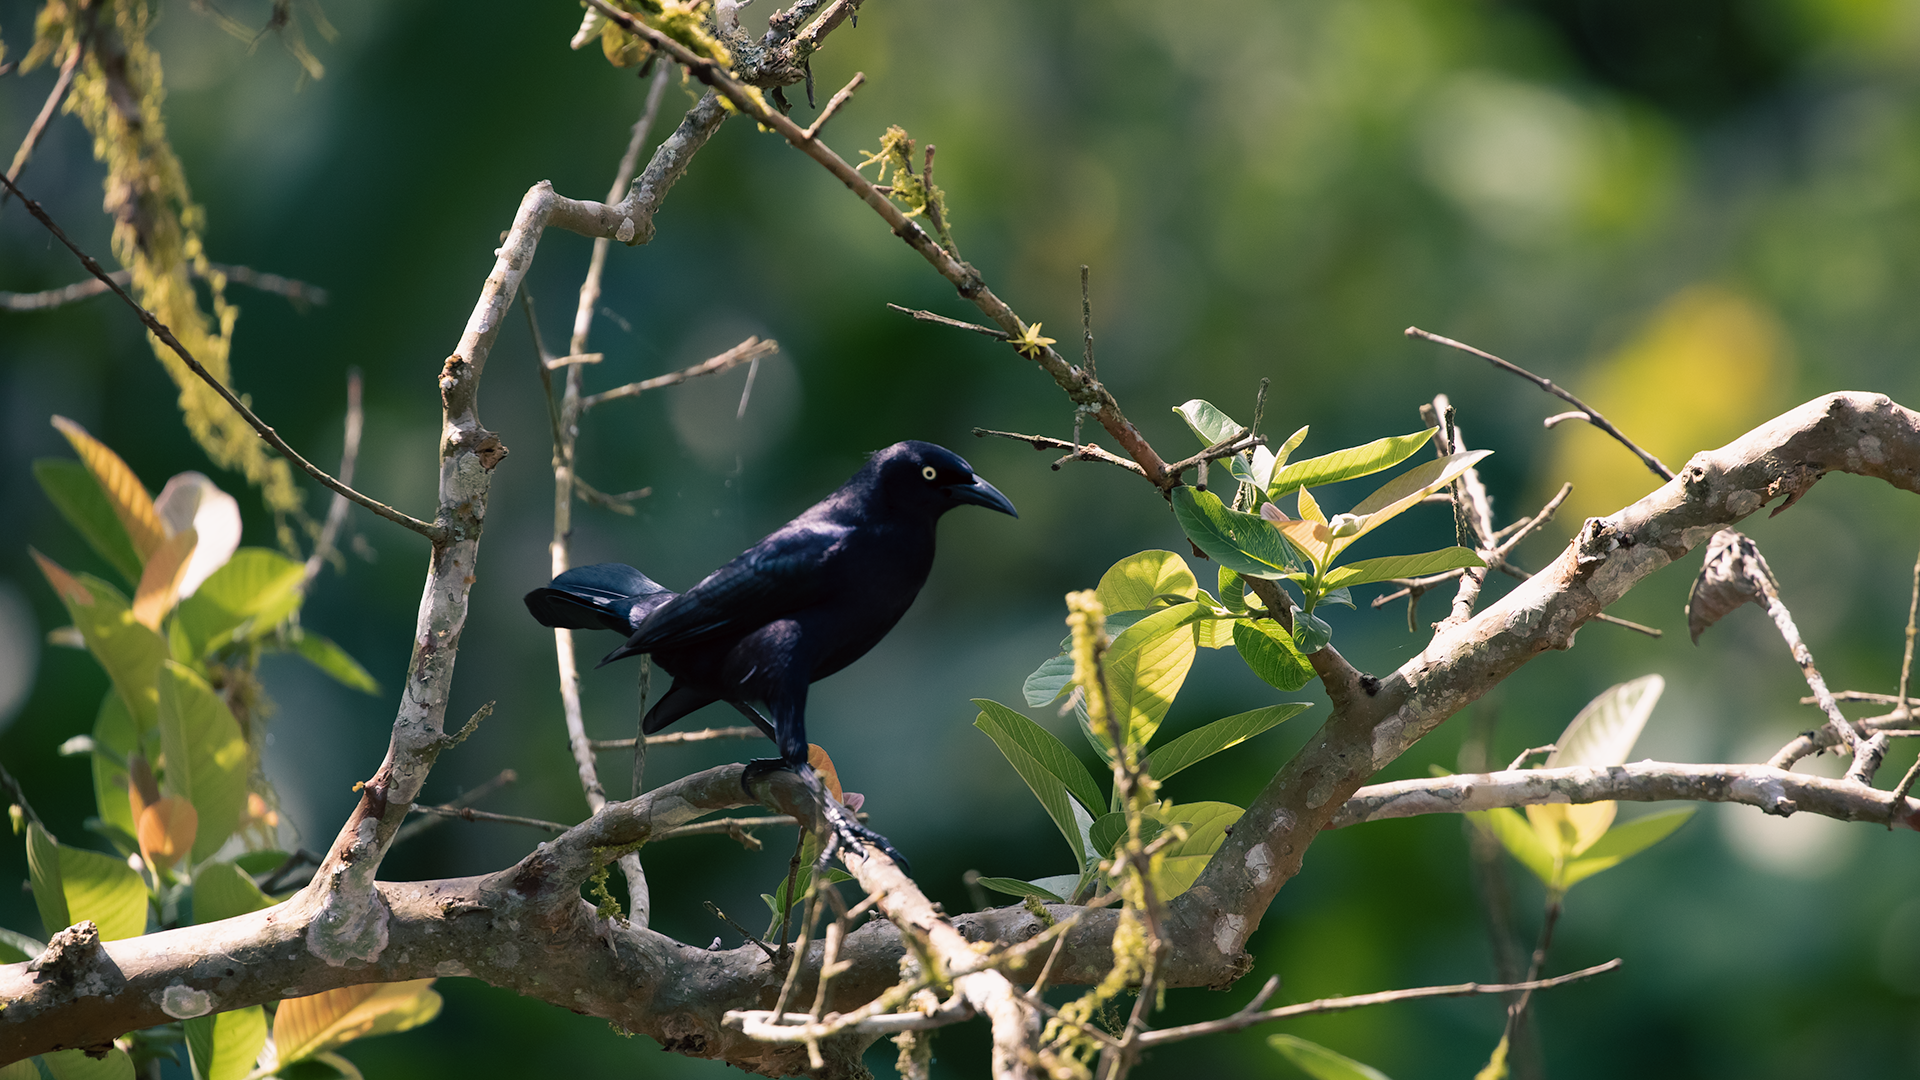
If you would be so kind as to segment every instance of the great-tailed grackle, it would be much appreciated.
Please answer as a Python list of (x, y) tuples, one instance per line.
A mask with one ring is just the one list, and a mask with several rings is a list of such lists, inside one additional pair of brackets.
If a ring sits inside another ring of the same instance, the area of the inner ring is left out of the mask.
[[(725, 700), (776, 743), (781, 758), (750, 763), (746, 781), (780, 767), (793, 769), (817, 792), (820, 786), (806, 760), (805, 703), (808, 684), (842, 669), (872, 648), (899, 621), (927, 579), (934, 555), (936, 520), (962, 503), (985, 506), (1018, 517), (1013, 504), (955, 453), (930, 443), (907, 440), (877, 452), (846, 484), (688, 590), (677, 595), (625, 564), (607, 563), (579, 567), (528, 593), (524, 600), (536, 620), (550, 627), (613, 629), (629, 635), (602, 663), (646, 653), (675, 681), (645, 716), (642, 730), (649, 734), (710, 703)], [(824, 800), (842, 836), (878, 839)]]

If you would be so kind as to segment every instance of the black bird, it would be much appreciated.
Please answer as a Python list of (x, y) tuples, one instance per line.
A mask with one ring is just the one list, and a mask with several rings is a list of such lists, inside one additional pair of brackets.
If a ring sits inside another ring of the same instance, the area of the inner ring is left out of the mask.
[[(613, 629), (629, 636), (602, 663), (645, 653), (675, 681), (643, 719), (643, 732), (651, 734), (715, 700), (730, 703), (776, 743), (780, 758), (751, 762), (745, 781), (782, 767), (794, 770), (818, 794), (819, 782), (806, 762), (805, 702), (809, 683), (843, 669), (871, 649), (902, 617), (927, 579), (934, 555), (936, 522), (946, 511), (963, 504), (980, 505), (1018, 517), (1013, 504), (955, 453), (934, 444), (907, 440), (878, 451), (845, 485), (683, 593), (673, 593), (628, 565), (607, 563), (579, 567), (526, 594), (525, 602), (536, 620), (549, 627)], [(883, 841), (824, 800), (840, 835)]]

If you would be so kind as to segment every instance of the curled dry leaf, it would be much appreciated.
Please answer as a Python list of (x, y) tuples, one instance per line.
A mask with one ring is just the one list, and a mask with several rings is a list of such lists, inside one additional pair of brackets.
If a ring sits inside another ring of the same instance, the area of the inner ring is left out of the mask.
[(1722, 529), (1711, 538), (1702, 568), (1692, 587), (1686, 611), (1691, 638), (1696, 644), (1702, 632), (1740, 606), (1752, 602), (1763, 602), (1766, 586), (1774, 584), (1771, 571), (1751, 539), (1734, 529)]

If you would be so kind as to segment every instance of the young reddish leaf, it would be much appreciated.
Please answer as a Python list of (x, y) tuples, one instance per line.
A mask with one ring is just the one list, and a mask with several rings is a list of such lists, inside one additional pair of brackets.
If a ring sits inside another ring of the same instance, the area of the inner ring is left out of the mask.
[(198, 814), (192, 804), (178, 797), (164, 797), (152, 804), (143, 808), (138, 817), (137, 837), (143, 856), (150, 865), (160, 869), (170, 869), (191, 850), (198, 827)]
[(135, 620), (151, 629), (158, 631), (161, 622), (173, 607), (197, 543), (197, 533), (190, 528), (169, 537), (149, 555), (133, 600), (132, 610)]

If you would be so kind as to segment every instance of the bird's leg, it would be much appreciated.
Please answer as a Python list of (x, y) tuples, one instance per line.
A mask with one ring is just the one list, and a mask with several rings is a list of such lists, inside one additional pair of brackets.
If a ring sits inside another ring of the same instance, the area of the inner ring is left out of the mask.
[(827, 792), (824, 785), (810, 764), (802, 763), (793, 769), (822, 808), (827, 825), (820, 858), (815, 870), (816, 874), (839, 850), (842, 844), (856, 847), (869, 845), (877, 849), (905, 870), (910, 872), (909, 863), (887, 838), (859, 822), (855, 814)]

